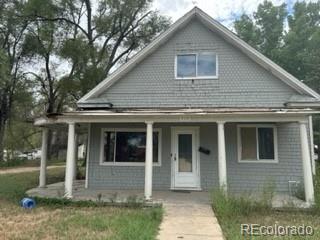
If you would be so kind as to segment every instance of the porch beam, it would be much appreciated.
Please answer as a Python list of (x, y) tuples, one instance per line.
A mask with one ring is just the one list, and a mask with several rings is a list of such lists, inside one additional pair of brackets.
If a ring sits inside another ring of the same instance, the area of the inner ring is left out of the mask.
[(304, 182), (305, 196), (306, 202), (310, 204), (311, 206), (314, 202), (314, 189), (312, 176), (312, 169), (311, 165), (310, 150), (308, 140), (307, 125), (308, 121), (302, 121), (298, 124), (300, 124), (300, 128), (301, 148), (303, 171)]
[(145, 190), (145, 199), (147, 200), (151, 200), (152, 196), (152, 181), (153, 161), (153, 122), (146, 122), (147, 127), (146, 136), (146, 155), (145, 164), (145, 187), (144, 192)]
[(41, 155), (40, 168), (39, 183), (39, 187), (42, 188), (46, 187), (46, 176), (47, 164), (48, 146), (48, 135), (49, 131), (48, 128), (43, 128), (42, 131), (42, 140)]
[(67, 154), (66, 164), (65, 183), (65, 192), (64, 197), (67, 198), (72, 198), (72, 190), (74, 173), (75, 149), (75, 124), (74, 122), (70, 122), (69, 124), (68, 122), (68, 135)]
[(226, 193), (227, 191), (227, 177), (226, 160), (225, 141), (225, 127), (224, 129), (225, 122), (219, 121), (218, 123), (217, 121), (218, 133), (218, 156), (219, 176), (219, 183), (220, 189)]

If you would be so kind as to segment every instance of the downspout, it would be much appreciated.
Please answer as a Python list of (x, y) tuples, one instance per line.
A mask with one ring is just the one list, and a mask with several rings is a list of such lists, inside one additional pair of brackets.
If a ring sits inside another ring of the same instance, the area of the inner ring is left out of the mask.
[(309, 131), (310, 143), (310, 152), (311, 150), (310, 154), (311, 158), (312, 171), (313, 175), (316, 175), (316, 165), (314, 151), (314, 146), (313, 129), (313, 124), (312, 117), (311, 114), (308, 118)]

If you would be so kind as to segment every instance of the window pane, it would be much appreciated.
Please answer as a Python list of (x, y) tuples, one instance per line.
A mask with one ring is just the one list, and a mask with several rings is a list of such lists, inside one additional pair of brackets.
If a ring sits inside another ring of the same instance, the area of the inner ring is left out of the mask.
[[(145, 162), (146, 135), (146, 132), (117, 132), (116, 141), (116, 157), (115, 162)], [(158, 132), (153, 132), (153, 162), (158, 162), (158, 150), (159, 152), (158, 146), (159, 136)]]
[(258, 128), (259, 150), (259, 159), (274, 159), (274, 137), (273, 128)]
[(153, 162), (158, 162), (158, 155), (159, 149), (158, 150), (159, 143), (158, 145), (159, 141), (158, 143), (159, 139), (159, 134), (158, 132), (154, 132), (153, 135)]
[(103, 161), (106, 162), (113, 162), (114, 160), (114, 151), (115, 137), (115, 133), (113, 132), (105, 132), (104, 135), (104, 157)]
[(144, 162), (145, 160), (145, 139), (146, 141), (145, 133), (141, 132), (117, 132), (116, 141), (116, 162)]
[(177, 58), (177, 76), (180, 77), (195, 77), (196, 75), (196, 55), (194, 54), (190, 54), (188, 55), (178, 55)]
[(203, 53), (198, 55), (198, 76), (216, 76), (216, 55), (214, 54), (203, 54)]
[(241, 131), (241, 142), (242, 146), (241, 151), (241, 159), (244, 160), (257, 160), (257, 153), (256, 134), (256, 128), (254, 127), (245, 127), (240, 129)]
[(178, 141), (178, 156), (179, 172), (192, 172), (192, 134), (179, 134)]

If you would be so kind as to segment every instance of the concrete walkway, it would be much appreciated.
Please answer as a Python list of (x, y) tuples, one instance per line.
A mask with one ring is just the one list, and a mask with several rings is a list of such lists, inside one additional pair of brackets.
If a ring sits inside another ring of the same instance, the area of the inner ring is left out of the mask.
[[(0, 170), (0, 175), (5, 174), (10, 174), (21, 173), (28, 172), (39, 171), (40, 169), (40, 167), (19, 167), (15, 168), (12, 168), (4, 170)], [(62, 168), (66, 166), (62, 165), (56, 165), (58, 166), (52, 165), (54, 166), (48, 166), (47, 169), (58, 168)]]
[(163, 221), (160, 226), (160, 231), (157, 240), (172, 240), (176, 239), (193, 240), (223, 240), (224, 238), (219, 224), (212, 210), (211, 206), (209, 202), (209, 196), (196, 199), (192, 197), (192, 193), (184, 194), (185, 199), (179, 195), (179, 199), (167, 199), (163, 204), (165, 213)]

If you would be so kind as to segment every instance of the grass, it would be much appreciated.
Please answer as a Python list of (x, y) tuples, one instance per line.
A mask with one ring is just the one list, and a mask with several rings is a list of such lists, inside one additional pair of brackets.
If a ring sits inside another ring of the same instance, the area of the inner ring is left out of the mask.
[[(315, 204), (314, 208), (307, 210), (290, 209), (276, 210), (271, 208), (267, 201), (255, 201), (251, 200), (246, 196), (239, 197), (225, 195), (220, 191), (213, 191), (212, 196), (212, 206), (224, 233), (225, 237), (229, 240), (252, 239), (256, 240), (265, 239), (305, 239), (316, 240), (320, 239), (320, 168), (318, 170), (315, 181)], [(303, 236), (243, 236), (240, 231), (241, 229), (241, 224), (257, 224), (265, 226), (274, 226), (275, 224), (279, 226), (299, 226), (301, 225), (313, 227), (314, 232), (313, 236), (301, 237)]]
[[(155, 239), (162, 216), (162, 208), (134, 208), (104, 207), (95, 205), (85, 204), (78, 206), (70, 204), (65, 205), (60, 203), (52, 204), (48, 204), (46, 201), (38, 202), (37, 207), (31, 210), (24, 210), (19, 206), (19, 202), (25, 194), (25, 190), (37, 186), (38, 182), (38, 172), (28, 172), (30, 173), (0, 175), (0, 239), (62, 239), (109, 239), (114, 240), (139, 239), (144, 240)], [(50, 169), (48, 172), (48, 182), (51, 183), (63, 180), (64, 174), (64, 169)]]

